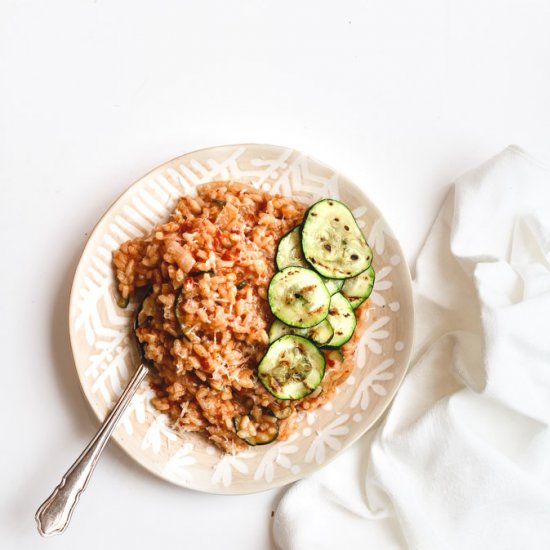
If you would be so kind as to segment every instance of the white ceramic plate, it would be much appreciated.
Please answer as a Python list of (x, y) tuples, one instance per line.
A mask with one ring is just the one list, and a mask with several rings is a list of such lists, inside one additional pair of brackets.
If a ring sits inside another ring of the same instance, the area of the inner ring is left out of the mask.
[(163, 164), (136, 182), (111, 206), (91, 234), (76, 271), (70, 300), (70, 336), (76, 367), (84, 393), (97, 417), (103, 420), (121, 392), (138, 360), (130, 335), (133, 312), (117, 308), (111, 254), (123, 241), (148, 233), (153, 226), (166, 219), (180, 194), (195, 194), (196, 185), (209, 181), (233, 179), (247, 182), (260, 189), (293, 197), (309, 204), (325, 197), (338, 198), (350, 206), (374, 251), (374, 266), (377, 276), (369, 307), (370, 322), (358, 345), (356, 368), (329, 404), (302, 417), (298, 431), (287, 440), (253, 448), (235, 456), (222, 454), (199, 435), (179, 433), (171, 429), (166, 418), (150, 405), (152, 390), (144, 383), (112, 436), (128, 454), (151, 472), (173, 483), (200, 491), (229, 494), (251, 493), (286, 484), (313, 472), (329, 462), (370, 428), (390, 403), (407, 369), (413, 335), (413, 312), (410, 275), (398, 243), (378, 210), (361, 190), (342, 175), (318, 161), (292, 149), (270, 145), (228, 145), (192, 152)]

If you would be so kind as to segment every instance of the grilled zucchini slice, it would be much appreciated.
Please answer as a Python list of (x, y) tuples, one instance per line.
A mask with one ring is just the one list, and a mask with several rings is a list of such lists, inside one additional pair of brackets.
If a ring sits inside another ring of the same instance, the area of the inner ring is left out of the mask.
[(313, 327), (307, 329), (303, 329), (291, 327), (278, 320), (274, 321), (270, 328), (269, 335), (269, 342), (271, 343), (282, 336), (288, 334), (295, 334), (306, 337), (318, 345), (323, 345), (329, 342), (332, 338), (334, 334), (333, 328), (326, 319), (319, 324)]
[[(298, 225), (280, 239), (277, 250), (276, 257), (276, 266), (278, 270), (291, 266), (310, 268), (310, 266), (303, 256), (301, 241), (301, 226)], [(342, 280), (322, 278), (331, 296), (340, 290), (345, 282)]]
[(268, 290), (268, 300), (272, 313), (280, 320), (291, 327), (304, 328), (309, 328), (319, 324), (325, 319), (328, 313), (330, 302), (330, 295), (321, 278), (315, 271), (300, 267), (290, 266), (276, 273), (271, 280)]
[(265, 388), (275, 397), (282, 400), (295, 400), (305, 397), (314, 391), (321, 383), (325, 370), (325, 356), (311, 341), (301, 336), (295, 335), (284, 335), (271, 344), (258, 367), (258, 376)]
[(353, 277), (364, 271), (371, 265), (372, 257), (372, 251), (367, 243), (350, 210), (342, 203), (333, 199), (324, 199), (314, 204), (306, 213), (302, 229), (301, 240), (302, 248), (306, 261), (321, 275), (328, 278), (343, 279)]
[(277, 248), (275, 261), (277, 269), (280, 270), (290, 266), (309, 267), (303, 256), (301, 245), (301, 227), (299, 224), (282, 237), (279, 242)]
[(356, 319), (354, 311), (350, 303), (340, 292), (332, 296), (329, 312), (328, 319), (334, 330), (333, 338), (323, 347), (330, 349), (334, 349), (338, 348), (347, 342), (353, 335), (356, 325)]
[(375, 272), (371, 264), (369, 268), (357, 276), (350, 279), (346, 280), (340, 293), (345, 297), (346, 297), (354, 309), (363, 303), (371, 294), (375, 280)]

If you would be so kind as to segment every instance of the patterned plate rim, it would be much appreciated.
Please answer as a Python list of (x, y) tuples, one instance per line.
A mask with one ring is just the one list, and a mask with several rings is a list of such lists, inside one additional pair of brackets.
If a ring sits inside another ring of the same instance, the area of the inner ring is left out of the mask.
[[(220, 486), (218, 491), (212, 487), (204, 488), (188, 485), (173, 478), (169, 478), (153, 468), (149, 461), (143, 460), (141, 451), (137, 452), (125, 446), (124, 437), (114, 432), (111, 437), (122, 450), (138, 464), (156, 477), (177, 486), (194, 491), (227, 496), (253, 494), (288, 485), (325, 467), (355, 443), (380, 420), (391, 404), (409, 369), (414, 338), (414, 306), (412, 298), (412, 281), (410, 271), (405, 261), (405, 277), (400, 280), (410, 305), (410, 333), (402, 353), (403, 369), (396, 374), (393, 387), (384, 397), (383, 403), (379, 410), (365, 421), (359, 431), (344, 442), (341, 448), (321, 464), (316, 463), (309, 471), (295, 474), (289, 473), (285, 477), (262, 484), (256, 482), (250, 490), (232, 490), (230, 486)], [(119, 206), (138, 184), (169, 165), (198, 154), (228, 148), (248, 147), (285, 149), (301, 155), (319, 165), (332, 171), (345, 179), (347, 186), (360, 196), (364, 196), (379, 216), (385, 221), (379, 209), (355, 183), (339, 170), (338, 171), (313, 156), (292, 148), (279, 145), (249, 142), (245, 143), (227, 144), (201, 148), (177, 156), (158, 165), (136, 180), (123, 191), (108, 207), (96, 223), (90, 233), (80, 256), (75, 270), (71, 287), (68, 312), (69, 316), (69, 328), (71, 349), (81, 389), (88, 405), (99, 422), (104, 422), (101, 414), (94, 406), (93, 396), (89, 396), (89, 386), (84, 377), (84, 373), (77, 366), (76, 337), (71, 315), (76, 307), (76, 298), (77, 284), (81, 276), (81, 271), (85, 269), (84, 261), (94, 243), (96, 234), (102, 229), (103, 222), (111, 212)], [(393, 236), (394, 244), (400, 258), (405, 258), (399, 241)]]

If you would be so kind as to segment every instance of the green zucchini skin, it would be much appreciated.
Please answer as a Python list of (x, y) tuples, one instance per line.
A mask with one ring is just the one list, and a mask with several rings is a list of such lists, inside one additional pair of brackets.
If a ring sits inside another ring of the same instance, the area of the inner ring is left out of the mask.
[(233, 418), (233, 425), (238, 436), (251, 446), (259, 446), (268, 444), (277, 439), (279, 432), (279, 420), (273, 412), (269, 408), (262, 407), (262, 415), (259, 421), (271, 425), (270, 427), (275, 428), (269, 433), (259, 433), (245, 437), (241, 437), (239, 434), (244, 417), (244, 416), (248, 416), (250, 422), (254, 422), (254, 417), (250, 414)]
[(309, 328), (319, 324), (325, 319), (328, 313), (330, 302), (330, 295), (321, 278), (315, 271), (306, 268), (290, 266), (276, 273), (271, 279), (268, 290), (268, 302), (274, 316), (289, 326), (297, 328)]
[(329, 292), (331, 296), (341, 291), (342, 288), (345, 282), (345, 280), (340, 279), (330, 279), (323, 277), (322, 277), (326, 287)]
[(325, 359), (324, 355), (313, 342), (301, 336), (289, 334), (283, 336), (271, 344), (258, 367), (258, 377), (268, 392), (278, 399), (285, 400), (297, 400), (305, 397), (314, 391), (321, 383), (325, 370)]
[(278, 244), (275, 259), (276, 267), (279, 271), (287, 267), (293, 266), (309, 268), (310, 267), (303, 256), (301, 245), (301, 226), (297, 225), (280, 239)]
[(372, 261), (372, 251), (360, 229), (353, 215), (347, 206), (334, 199), (323, 199), (310, 207), (306, 213), (302, 226), (301, 239), (302, 251), (307, 262), (322, 276), (335, 279), (346, 279), (357, 275), (367, 269)]
[[(279, 271), (287, 267), (292, 266), (311, 268), (311, 266), (304, 257), (302, 249), (301, 238), (301, 225), (298, 225), (281, 238), (278, 245), (276, 255), (276, 266)], [(322, 277), (323, 281), (331, 296), (340, 291), (344, 283), (344, 280), (330, 279)]]
[(332, 297), (329, 312), (328, 319), (334, 329), (334, 336), (328, 343), (323, 346), (326, 349), (337, 349), (351, 339), (355, 330), (357, 321), (354, 310), (348, 300), (342, 294), (338, 293)]
[(285, 324), (281, 321), (277, 319), (271, 325), (269, 333), (269, 342), (271, 343), (280, 337), (286, 334), (296, 334), (305, 337), (321, 346), (329, 342), (332, 338), (334, 334), (334, 329), (326, 319), (317, 325), (308, 329), (303, 329), (291, 327)]
[(372, 264), (368, 269), (353, 278), (346, 280), (342, 288), (341, 292), (348, 300), (354, 309), (355, 309), (366, 300), (367, 300), (371, 293), (374, 285), (376, 276)]

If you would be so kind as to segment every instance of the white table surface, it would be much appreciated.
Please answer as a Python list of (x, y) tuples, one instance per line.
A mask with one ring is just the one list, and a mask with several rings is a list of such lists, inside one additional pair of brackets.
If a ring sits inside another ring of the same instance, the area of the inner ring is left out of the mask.
[[(263, 142), (292, 146), (324, 160), (357, 181), (385, 213), (411, 263), (452, 179), (513, 142), (542, 158), (550, 158), (550, 3), (545, 0), (291, 1), (74, 1), (4, 0), (0, 7), (0, 227), (4, 236), (0, 291), (0, 333), (4, 344), (0, 473), (0, 547), (8, 549), (58, 548), (81, 550), (103, 548), (259, 549), (272, 547), (270, 514), (284, 490), (239, 497), (209, 496), (171, 486), (143, 470), (112, 444), (108, 447), (65, 535), (44, 541), (36, 534), (33, 513), (98, 427), (81, 395), (70, 351), (67, 322), (68, 296), (75, 266), (91, 228), (114, 199), (137, 178), (161, 162), (196, 148), (226, 143)], [(204, 527), (207, 516), (215, 527)]]

